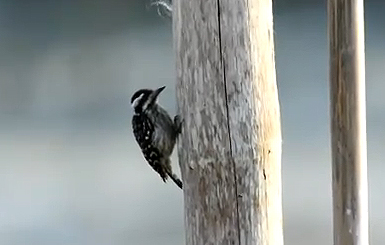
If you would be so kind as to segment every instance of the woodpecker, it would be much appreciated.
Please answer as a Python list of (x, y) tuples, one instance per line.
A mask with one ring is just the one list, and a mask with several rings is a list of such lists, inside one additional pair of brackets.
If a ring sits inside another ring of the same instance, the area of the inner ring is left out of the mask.
[(165, 85), (155, 90), (147, 89), (141, 89), (135, 92), (131, 98), (131, 102), (134, 112), (132, 123), (133, 132), (136, 140), (140, 147), (144, 157), (150, 165), (160, 176), (165, 183), (169, 176), (174, 181), (176, 185), (182, 189), (182, 182), (172, 171), (171, 162), (170, 157), (172, 153), (178, 136), (181, 132), (182, 124), (182, 120), (178, 115), (172, 120), (166, 110), (161, 107), (157, 102), (158, 95), (165, 89)]

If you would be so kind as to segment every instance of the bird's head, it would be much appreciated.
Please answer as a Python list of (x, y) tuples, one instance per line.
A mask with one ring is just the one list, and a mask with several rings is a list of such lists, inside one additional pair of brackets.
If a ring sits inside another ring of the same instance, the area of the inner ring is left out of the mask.
[(165, 86), (163, 86), (155, 90), (147, 89), (141, 89), (135, 92), (131, 98), (131, 104), (135, 112), (135, 113), (139, 113), (143, 112), (152, 107), (157, 103), (157, 99), (159, 95), (165, 88)]

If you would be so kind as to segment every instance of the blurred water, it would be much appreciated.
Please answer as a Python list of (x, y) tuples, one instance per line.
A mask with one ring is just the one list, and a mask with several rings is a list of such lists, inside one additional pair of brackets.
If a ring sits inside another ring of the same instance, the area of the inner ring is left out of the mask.
[[(15, 6), (1, 2), (0, 9), (2, 20), (0, 27), (0, 95), (0, 244), (134, 244), (183, 244), (183, 198), (180, 191), (171, 184), (164, 185), (144, 161), (131, 133), (129, 100), (132, 93), (138, 88), (168, 85), (160, 100), (170, 112), (175, 112), (174, 89), (174, 65), (170, 22), (146, 12), (144, 5), (134, 1), (108, 3), (96, 2), (94, 7), (62, 1), (57, 5), (43, 0), (40, 5), (23, 4)], [(280, 8), (275, 12), (275, 30), (277, 65), (283, 128), (283, 187), (285, 244), (332, 244), (331, 209), (331, 178), (328, 107), (326, 12), (323, 5)], [(381, 130), (385, 124), (385, 107), (383, 74), (385, 66), (385, 31), (383, 27), (385, 4), (373, 1), (367, 4), (366, 18), (368, 149), (371, 239), (372, 244), (382, 244), (385, 226), (383, 165), (385, 132)], [(138, 10), (145, 17), (139, 19), (133, 9)]]

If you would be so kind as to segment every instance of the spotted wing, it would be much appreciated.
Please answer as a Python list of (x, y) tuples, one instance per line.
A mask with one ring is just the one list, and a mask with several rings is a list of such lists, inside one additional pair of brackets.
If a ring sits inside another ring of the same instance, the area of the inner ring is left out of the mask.
[(166, 169), (165, 170), (161, 163), (162, 156), (159, 150), (152, 144), (153, 138), (154, 126), (151, 121), (147, 116), (142, 114), (143, 115), (134, 115), (132, 121), (132, 125), (135, 138), (140, 147), (145, 158), (150, 165), (161, 177), (164, 182), (167, 178)]

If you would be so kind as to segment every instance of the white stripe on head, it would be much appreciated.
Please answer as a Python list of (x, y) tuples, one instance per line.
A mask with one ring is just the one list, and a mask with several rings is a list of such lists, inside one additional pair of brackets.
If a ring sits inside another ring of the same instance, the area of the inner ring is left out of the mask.
[(141, 94), (141, 95), (134, 99), (134, 100), (131, 105), (132, 105), (133, 108), (135, 108), (138, 104), (140, 100), (141, 100), (144, 95), (144, 93)]
[[(151, 94), (147, 99), (145, 103), (143, 105), (143, 111), (147, 110), (147, 109), (149, 105), (152, 101), (153, 94)], [(156, 98), (155, 102), (156, 104), (157, 100)]]

